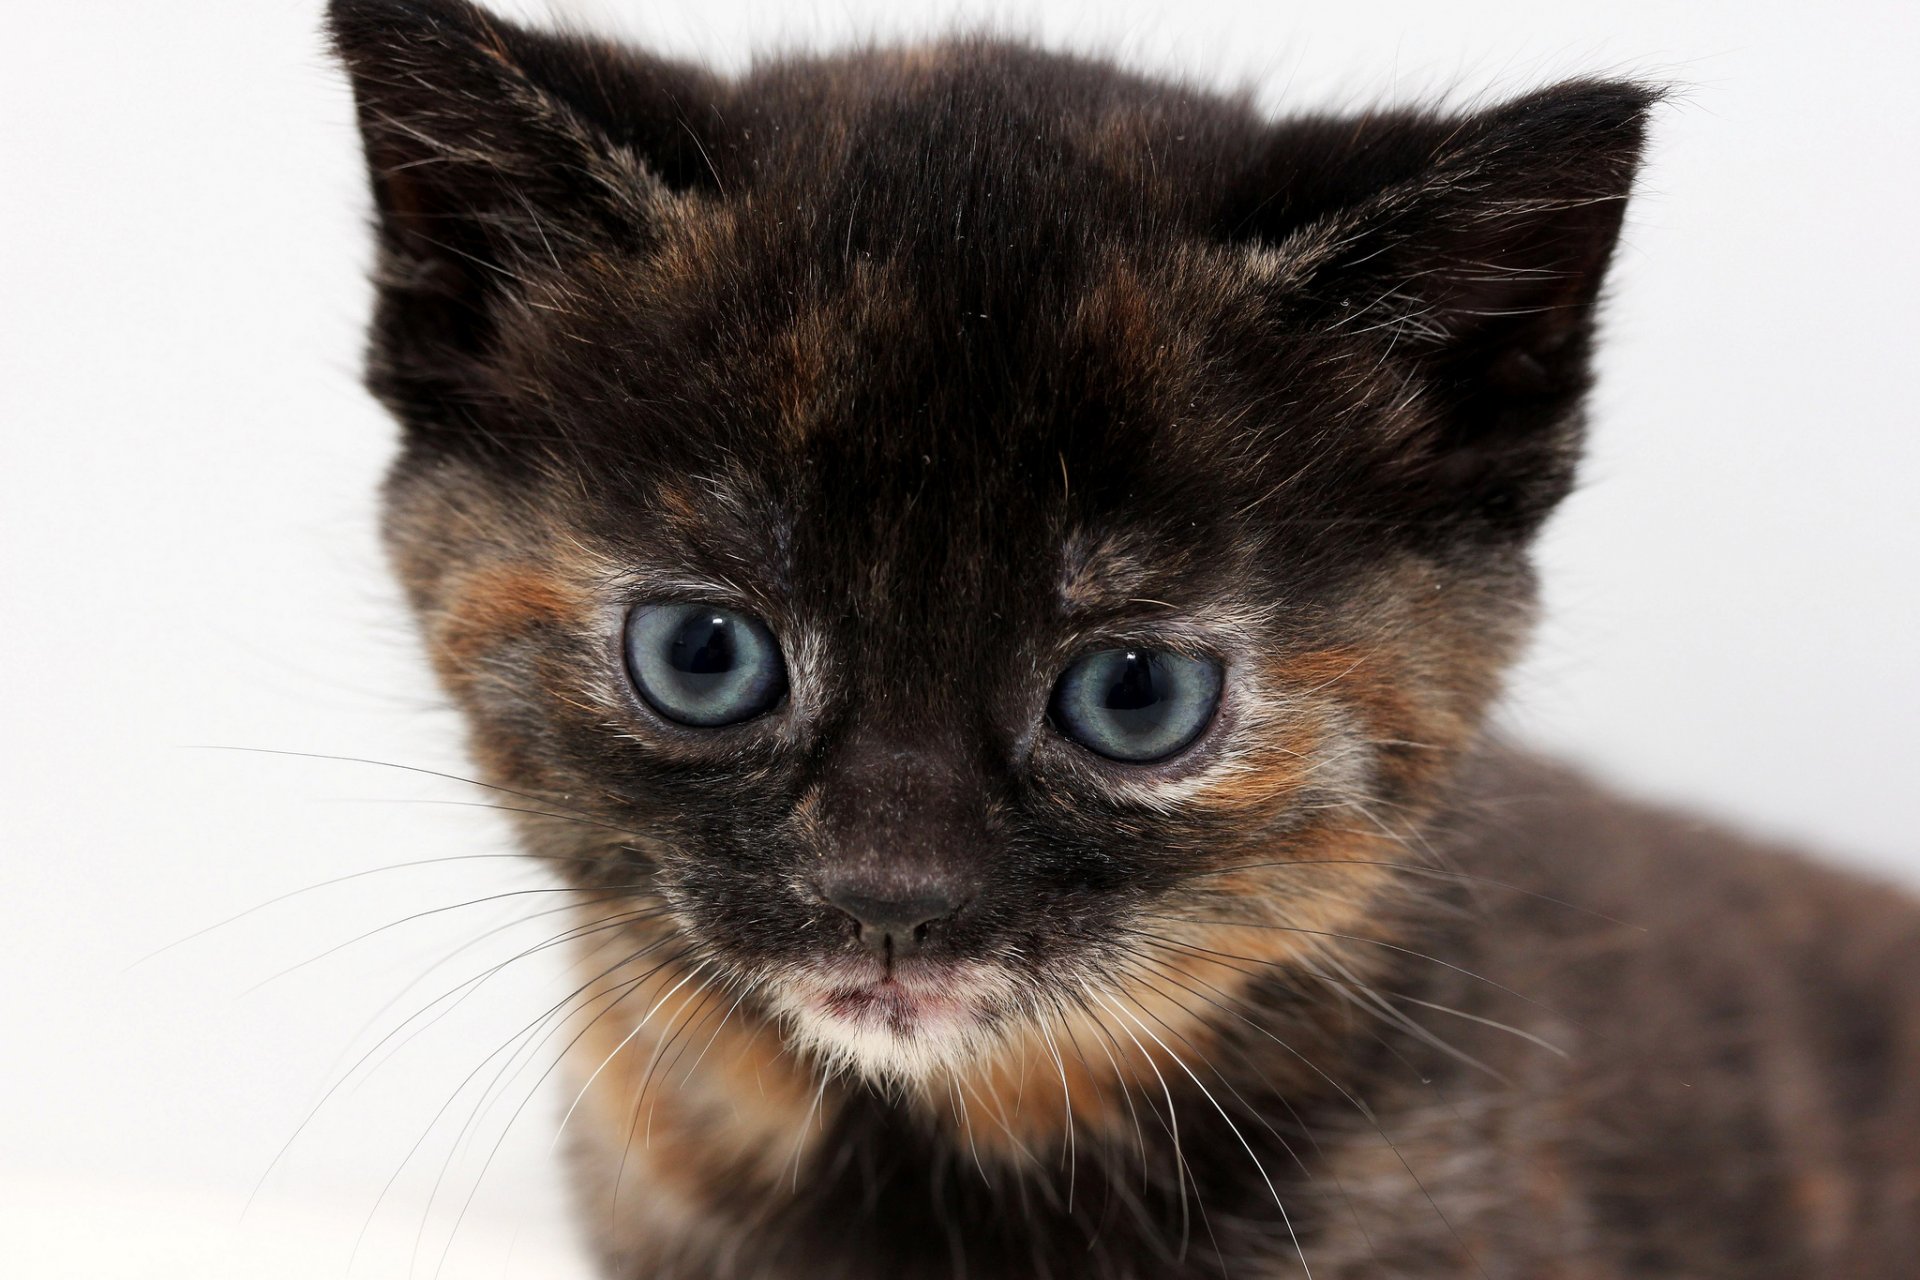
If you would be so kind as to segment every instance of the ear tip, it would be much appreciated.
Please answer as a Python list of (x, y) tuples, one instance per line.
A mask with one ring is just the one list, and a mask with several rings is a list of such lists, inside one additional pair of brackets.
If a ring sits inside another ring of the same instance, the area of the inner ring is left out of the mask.
[(1637, 135), (1645, 133), (1650, 115), (1670, 94), (1669, 87), (1652, 82), (1632, 79), (1581, 82), (1581, 104), (1589, 124), (1598, 128), (1631, 131)]
[(1513, 99), (1469, 119), (1452, 140), (1450, 165), (1526, 171), (1558, 183), (1591, 188), (1593, 194), (1624, 195), (1643, 158), (1653, 109), (1673, 94), (1669, 87), (1646, 79), (1597, 77), (1566, 80)]
[(1571, 144), (1613, 137), (1637, 147), (1646, 130), (1651, 111), (1672, 93), (1668, 87), (1651, 81), (1629, 78), (1585, 78), (1561, 82), (1514, 101), (1495, 111), (1513, 125), (1538, 133), (1543, 142), (1562, 141)]
[(329, 21), (361, 21), (409, 17), (415, 19), (472, 19), (483, 12), (469, 0), (327, 0), (326, 9)]
[(492, 24), (487, 12), (466, 0), (327, 0), (324, 26), (335, 47), (345, 53), (372, 46), (392, 45), (427, 32), (474, 34), (487, 31)]

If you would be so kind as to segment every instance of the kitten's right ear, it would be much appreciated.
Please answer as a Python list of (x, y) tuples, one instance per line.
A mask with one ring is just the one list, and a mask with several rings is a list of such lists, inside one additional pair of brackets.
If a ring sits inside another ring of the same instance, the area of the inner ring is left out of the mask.
[(332, 44), (350, 76), (378, 215), (380, 308), (374, 326), (375, 390), (410, 422), (432, 413), (450, 363), (482, 354), (492, 331), (494, 301), (534, 264), (560, 264), (580, 248), (601, 252), (644, 249), (676, 195), (714, 183), (702, 135), (718, 98), (715, 81), (693, 69), (604, 42), (532, 31), (494, 17), (464, 0), (330, 0), (327, 23)]

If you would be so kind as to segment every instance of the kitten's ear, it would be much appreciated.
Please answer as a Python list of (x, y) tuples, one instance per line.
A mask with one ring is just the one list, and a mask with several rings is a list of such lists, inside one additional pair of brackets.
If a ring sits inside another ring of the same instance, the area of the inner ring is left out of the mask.
[(1574, 447), (1568, 418), (1587, 385), (1592, 317), (1644, 147), (1647, 115), (1659, 92), (1635, 83), (1585, 81), (1562, 84), (1478, 114), (1450, 119), (1412, 114), (1309, 124), (1277, 152), (1297, 174), (1285, 202), (1261, 215), (1285, 223), (1269, 257), (1324, 326), (1385, 337), (1395, 355), (1415, 362), (1444, 421), (1407, 442), (1425, 479), (1453, 487), (1451, 499), (1543, 513), (1568, 488)]
[[(717, 96), (715, 84), (700, 72), (604, 42), (519, 28), (461, 0), (330, 0), (327, 29), (352, 84), (379, 220), (381, 310), (375, 324), (376, 380), (385, 366), (473, 355), (485, 346), (492, 302), (530, 264), (556, 263), (582, 247), (602, 252), (644, 247), (674, 194), (713, 182), (698, 135)], [(406, 402), (429, 396), (430, 387), (405, 388), (388, 376), (378, 391)]]
[(352, 81), (361, 130), (384, 229), (413, 252), (429, 256), (449, 247), (469, 251), (474, 234), (515, 246), (540, 242), (549, 216), (575, 232), (581, 217), (594, 219), (592, 230), (621, 244), (644, 237), (651, 207), (663, 190), (705, 185), (710, 179), (697, 132), (716, 95), (713, 81), (697, 70), (589, 38), (531, 31), (497, 18), (464, 0), (331, 0), (327, 27)]

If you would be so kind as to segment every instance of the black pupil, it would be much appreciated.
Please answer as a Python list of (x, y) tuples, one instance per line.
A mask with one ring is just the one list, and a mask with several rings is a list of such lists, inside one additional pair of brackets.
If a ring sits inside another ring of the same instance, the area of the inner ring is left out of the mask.
[(690, 692), (703, 693), (717, 688), (734, 669), (736, 662), (736, 646), (732, 622), (724, 616), (697, 614), (687, 620), (674, 635), (667, 655), (670, 666), (683, 675), (682, 683)]
[(1103, 703), (1106, 710), (1118, 712), (1139, 712), (1155, 706), (1161, 699), (1161, 694), (1155, 686), (1153, 664), (1150, 657), (1134, 652), (1127, 652), (1124, 656), (1122, 669), (1117, 678), (1107, 688)]
[(1113, 728), (1126, 737), (1137, 739), (1149, 737), (1161, 729), (1173, 707), (1163, 665), (1153, 654), (1128, 651), (1123, 654), (1117, 671), (1105, 689), (1100, 702)]

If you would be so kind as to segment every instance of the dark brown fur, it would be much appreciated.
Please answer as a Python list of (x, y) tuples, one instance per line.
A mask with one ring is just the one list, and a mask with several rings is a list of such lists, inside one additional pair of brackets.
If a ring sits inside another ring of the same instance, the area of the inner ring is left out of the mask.
[[(991, 39), (770, 62), (735, 82), (602, 42), (521, 31), (457, 0), (334, 0), (331, 32), (354, 79), (380, 220), (369, 382), (405, 428), (388, 491), (388, 545), (489, 783), (512, 790), (526, 848), (578, 889), (579, 983), (567, 1028), (582, 1219), (612, 1277), (1085, 1277), (1901, 1277), (1920, 1251), (1920, 915), (1898, 895), (1622, 802), (1486, 740), (1483, 722), (1533, 607), (1528, 541), (1572, 482), (1595, 305), (1656, 94), (1634, 83), (1574, 82), (1478, 113), (1263, 120), (1242, 102)], [(807, 1029), (791, 1001), (820, 965), (868, 963), (819, 885), (836, 874), (964, 891), (912, 970), (979, 983), (972, 1036), (936, 1051), (903, 1024), (864, 1049)], [(790, 693), (758, 720), (697, 730), (650, 712), (623, 671), (619, 633), (632, 604), (705, 601), (761, 617), (784, 649)], [(1220, 710), (1193, 745), (1159, 764), (1122, 766), (1067, 741), (1046, 716), (1053, 681), (1076, 655), (1124, 641), (1214, 657), (1227, 673)]]

